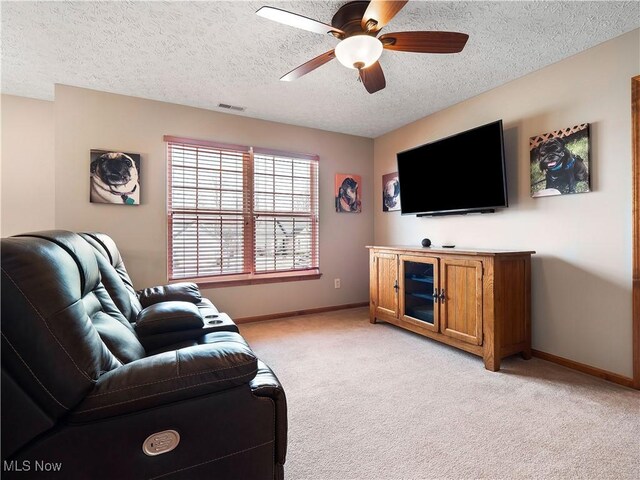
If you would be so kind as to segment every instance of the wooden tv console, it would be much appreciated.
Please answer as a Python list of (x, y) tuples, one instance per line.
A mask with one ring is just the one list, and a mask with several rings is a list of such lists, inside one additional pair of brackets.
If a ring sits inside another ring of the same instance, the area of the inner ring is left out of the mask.
[(393, 246), (369, 246), (370, 258), (370, 322), (385, 321), (482, 357), (487, 370), (499, 371), (501, 358), (520, 353), (526, 359), (531, 358), (531, 324), (530, 319), (531, 289), (531, 251), (468, 250)]

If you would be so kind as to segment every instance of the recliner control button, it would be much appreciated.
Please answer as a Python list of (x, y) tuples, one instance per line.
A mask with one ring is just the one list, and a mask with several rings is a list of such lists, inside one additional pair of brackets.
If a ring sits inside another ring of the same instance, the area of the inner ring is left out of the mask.
[(145, 454), (149, 456), (155, 456), (169, 452), (176, 448), (180, 441), (180, 436), (178, 432), (174, 430), (165, 430), (151, 435), (144, 441), (142, 449)]

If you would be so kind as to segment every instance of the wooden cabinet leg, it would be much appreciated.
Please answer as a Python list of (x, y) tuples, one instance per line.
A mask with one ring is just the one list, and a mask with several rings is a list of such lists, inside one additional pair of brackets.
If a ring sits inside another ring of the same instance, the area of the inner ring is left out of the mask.
[(532, 357), (531, 348), (527, 348), (521, 352), (521, 355), (524, 360), (530, 360)]
[(500, 370), (500, 359), (498, 358), (485, 357), (484, 360), (484, 364), (486, 369), (490, 371), (496, 372)]

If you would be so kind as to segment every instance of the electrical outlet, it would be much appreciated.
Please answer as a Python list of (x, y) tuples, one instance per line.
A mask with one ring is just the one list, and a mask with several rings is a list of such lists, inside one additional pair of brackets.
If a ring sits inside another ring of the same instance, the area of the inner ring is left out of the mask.
[(336, 278), (335, 280), (334, 278), (334, 288), (337, 289), (341, 288), (341, 282), (340, 278)]

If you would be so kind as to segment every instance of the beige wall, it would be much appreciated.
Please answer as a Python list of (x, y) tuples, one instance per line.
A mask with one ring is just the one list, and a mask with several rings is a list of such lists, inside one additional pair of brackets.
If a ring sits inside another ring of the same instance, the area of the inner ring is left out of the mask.
[[(533, 343), (535, 348), (631, 377), (631, 219), (630, 78), (640, 72), (639, 31), (635, 31), (390, 133), (374, 140), (262, 121), (181, 106), (57, 85), (55, 103), (2, 95), (2, 236), (55, 227), (76, 230), (102, 230), (112, 235), (121, 246), (135, 283), (142, 287), (166, 282), (166, 158), (162, 135), (169, 134), (320, 154), (321, 160), (321, 280), (207, 290), (205, 294), (236, 317), (366, 301), (368, 297), (368, 269), (365, 245), (374, 241), (379, 244), (417, 244), (425, 236), (437, 244), (451, 242), (461, 247), (536, 249), (533, 264)], [(380, 176), (395, 170), (395, 152), (500, 118), (504, 119), (510, 207), (495, 214), (420, 219), (395, 213), (381, 213)], [(532, 200), (529, 195), (528, 136), (584, 122), (591, 123), (593, 193)], [(142, 153), (142, 206), (130, 208), (88, 203), (88, 153), (91, 148), (110, 148)], [(348, 171), (363, 175), (363, 214), (336, 214), (333, 209), (333, 173)], [(342, 278), (342, 290), (333, 289), (333, 278)]]
[(1, 155), (1, 207), (0, 236), (8, 236), (35, 230), (50, 229), (54, 227), (55, 197), (54, 168), (54, 113), (53, 102), (6, 95), (1, 95), (0, 106), (2, 118), (1, 135), (2, 140)]
[[(381, 212), (381, 195), (375, 197), (375, 244), (418, 244), (426, 236), (435, 244), (449, 243), (469, 247), (536, 250), (532, 270), (533, 348), (628, 376), (632, 375), (631, 260), (631, 159), (630, 78), (640, 72), (640, 31), (636, 30), (594, 48), (375, 139), (374, 182), (380, 183), (381, 175), (396, 170), (396, 152), (501, 118), (504, 122), (510, 207), (493, 214), (426, 218)], [(592, 181), (593, 193), (533, 199), (529, 193), (529, 161), (528, 140), (530, 136), (586, 122), (591, 124)], [(425, 189), (431, 180), (425, 177)]]
[[(101, 230), (113, 236), (123, 252), (126, 264), (137, 286), (142, 287), (166, 283), (166, 155), (163, 135), (174, 135), (298, 152), (314, 153), (320, 155), (320, 262), (322, 279), (316, 280), (206, 290), (205, 294), (221, 309), (236, 317), (250, 316), (368, 301), (368, 258), (365, 246), (373, 240), (373, 201), (372, 172), (373, 140), (364, 138), (281, 124), (171, 104), (58, 85), (55, 91), (56, 188), (56, 227), (73, 230)], [(142, 154), (141, 179), (142, 205), (135, 207), (89, 203), (89, 152), (91, 148), (113, 149)], [(335, 212), (333, 200), (334, 175), (338, 172), (361, 174), (363, 181), (363, 212), (359, 214), (339, 214)], [(333, 278), (341, 278), (342, 289), (334, 289)]]

